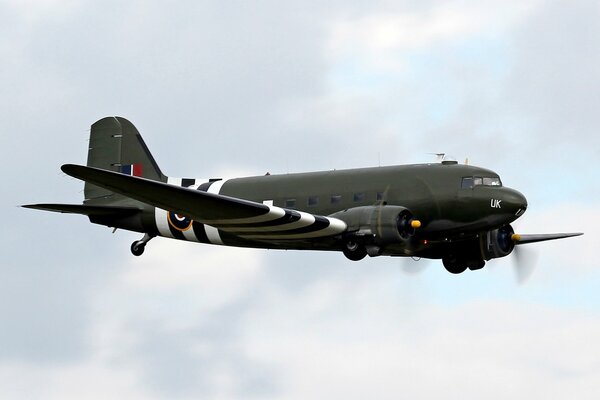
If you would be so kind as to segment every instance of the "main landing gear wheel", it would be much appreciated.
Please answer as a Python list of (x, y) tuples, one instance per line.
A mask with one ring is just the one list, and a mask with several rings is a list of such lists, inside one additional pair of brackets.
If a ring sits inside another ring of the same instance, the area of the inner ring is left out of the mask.
[(470, 270), (477, 270), (482, 268), (486, 265), (484, 260), (475, 258), (471, 259), (458, 258), (452, 255), (442, 258), (443, 264), (447, 271), (453, 274), (459, 274), (463, 272), (468, 268)]
[(363, 259), (367, 255), (367, 251), (364, 246), (361, 245), (356, 242), (352, 241), (348, 241), (345, 245), (343, 252), (345, 256), (349, 259), (353, 261), (358, 261)]
[(459, 274), (463, 272), (467, 269), (467, 265), (461, 260), (453, 256), (447, 256), (442, 259), (443, 263), (444, 266), (447, 271), (453, 274)]
[(146, 244), (154, 237), (148, 234), (145, 234), (143, 238), (141, 240), (135, 241), (132, 243), (131, 247), (131, 251), (134, 256), (141, 256), (144, 252)]

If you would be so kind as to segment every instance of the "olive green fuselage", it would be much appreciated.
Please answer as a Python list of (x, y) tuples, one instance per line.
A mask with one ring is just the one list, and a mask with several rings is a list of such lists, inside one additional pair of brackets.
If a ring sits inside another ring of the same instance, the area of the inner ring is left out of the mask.
[[(300, 249), (339, 250), (343, 248), (345, 236), (362, 233), (352, 231), (353, 226), (359, 224), (348, 211), (363, 207), (371, 207), (378, 212), (394, 206), (406, 208), (421, 225), (410, 238), (394, 243), (385, 243), (380, 254), (441, 258), (451, 243), (468, 239), (510, 223), (523, 213), (526, 207), (526, 200), (519, 192), (500, 186), (487, 186), (481, 185), (463, 189), (463, 178), (468, 177), (493, 178), (500, 178), (492, 171), (472, 166), (443, 163), (381, 167), (236, 178), (217, 182), (221, 185), (218, 194), (305, 212), (315, 215), (331, 216), (344, 220), (349, 228), (346, 234), (337, 237), (300, 240), (250, 240), (220, 231), (222, 244), (236, 246), (281, 249)], [(151, 226), (151, 219), (155, 218), (153, 213), (147, 213), (146, 219)]]

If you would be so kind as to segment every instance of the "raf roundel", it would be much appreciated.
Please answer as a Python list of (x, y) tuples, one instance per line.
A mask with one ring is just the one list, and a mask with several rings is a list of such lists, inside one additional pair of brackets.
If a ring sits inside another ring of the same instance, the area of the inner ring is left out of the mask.
[(171, 226), (176, 229), (180, 231), (186, 231), (192, 227), (193, 220), (188, 217), (178, 214), (174, 212), (168, 212), (168, 221)]

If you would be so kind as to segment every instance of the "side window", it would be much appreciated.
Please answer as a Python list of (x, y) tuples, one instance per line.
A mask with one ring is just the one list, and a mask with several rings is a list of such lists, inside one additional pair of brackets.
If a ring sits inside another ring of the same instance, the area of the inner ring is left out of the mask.
[(364, 200), (364, 193), (360, 192), (362, 193), (354, 193), (353, 197), (353, 201), (356, 202), (363, 202)]
[(464, 189), (469, 189), (473, 188), (474, 184), (473, 177), (463, 177), (462, 180), (461, 188)]
[(342, 196), (340, 195), (332, 195), (331, 198), (331, 204), (340, 204), (342, 200)]
[(474, 177), (474, 186), (484, 185), (483, 184), (483, 178), (479, 177)]
[(296, 199), (286, 199), (285, 202), (285, 208), (295, 208), (296, 204)]
[(319, 202), (319, 200), (318, 196), (309, 196), (308, 199), (308, 206), (317, 206)]

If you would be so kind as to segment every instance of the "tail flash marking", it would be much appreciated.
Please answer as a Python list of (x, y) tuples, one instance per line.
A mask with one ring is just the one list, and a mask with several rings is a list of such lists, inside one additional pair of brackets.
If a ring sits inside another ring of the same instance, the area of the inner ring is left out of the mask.
[(144, 176), (143, 175), (143, 165), (141, 164), (129, 164), (131, 165), (126, 165), (120, 166), (120, 172), (126, 175), (140, 177)]

